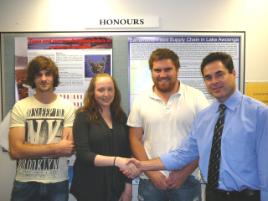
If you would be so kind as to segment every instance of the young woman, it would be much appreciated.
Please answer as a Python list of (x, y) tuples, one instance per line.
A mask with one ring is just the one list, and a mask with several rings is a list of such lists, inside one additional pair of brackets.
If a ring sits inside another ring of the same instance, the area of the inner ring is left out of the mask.
[(71, 193), (75, 196), (78, 201), (131, 201), (132, 189), (131, 180), (126, 178), (119, 170), (126, 167), (127, 160), (125, 157), (130, 157), (130, 152), (128, 136), (128, 129), (125, 122), (127, 118), (120, 105), (121, 100), (119, 91), (115, 81), (109, 74), (101, 73), (93, 77), (85, 95), (84, 102), (84, 106), (78, 110), (73, 127), (73, 131), (76, 149), (76, 160), (74, 166), (74, 175), (71, 187)]

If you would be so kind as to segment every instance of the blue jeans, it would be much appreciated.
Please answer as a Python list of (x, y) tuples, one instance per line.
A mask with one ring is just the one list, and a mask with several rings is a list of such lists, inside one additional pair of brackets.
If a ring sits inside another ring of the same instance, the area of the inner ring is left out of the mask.
[(141, 201), (201, 201), (201, 183), (192, 176), (189, 176), (181, 187), (177, 189), (160, 190), (156, 188), (150, 180), (146, 179), (140, 179), (140, 181), (138, 189), (138, 200)]
[(59, 182), (55, 183), (48, 183), (48, 184), (36, 182), (24, 182), (14, 181), (14, 184), (11, 196), (11, 201), (68, 201), (69, 192), (68, 181)]

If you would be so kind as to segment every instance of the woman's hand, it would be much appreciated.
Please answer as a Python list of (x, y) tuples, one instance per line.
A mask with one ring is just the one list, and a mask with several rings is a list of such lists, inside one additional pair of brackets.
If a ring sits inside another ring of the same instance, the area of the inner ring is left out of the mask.
[(132, 158), (126, 158), (120, 157), (116, 157), (115, 160), (115, 166), (117, 166), (123, 174), (130, 178), (134, 178), (138, 176), (141, 172), (139, 168), (137, 166), (133, 161), (136, 161), (136, 159)]

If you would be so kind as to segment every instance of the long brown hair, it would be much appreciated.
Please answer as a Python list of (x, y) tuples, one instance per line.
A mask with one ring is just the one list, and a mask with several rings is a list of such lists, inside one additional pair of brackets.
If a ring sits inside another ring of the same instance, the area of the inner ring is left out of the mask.
[(83, 106), (79, 108), (78, 112), (88, 112), (88, 120), (96, 122), (100, 120), (101, 118), (101, 113), (100, 115), (101, 108), (99, 104), (97, 102), (95, 98), (95, 93), (96, 82), (98, 78), (105, 77), (109, 77), (112, 81), (114, 85), (115, 93), (113, 101), (111, 104), (110, 108), (112, 116), (115, 120), (121, 123), (125, 123), (126, 119), (126, 115), (121, 107), (121, 95), (117, 85), (116, 82), (113, 77), (108, 74), (104, 73), (98, 73), (93, 77), (87, 90), (84, 97)]

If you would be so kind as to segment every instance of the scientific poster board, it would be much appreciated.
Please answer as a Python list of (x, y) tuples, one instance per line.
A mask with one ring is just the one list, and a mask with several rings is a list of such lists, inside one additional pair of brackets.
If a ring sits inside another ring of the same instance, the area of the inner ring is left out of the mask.
[[(244, 71), (245, 65), (244, 61), (245, 53), (245, 32), (191, 32), (169, 31), (154, 31), (148, 32), (144, 31), (130, 32), (119, 32), (121, 31), (109, 32), (82, 32), (34, 33), (1, 33), (2, 57), (2, 75), (5, 79), (2, 87), (2, 113), (4, 117), (12, 107), (15, 101), (15, 79), (14, 66), (21, 53), (15, 50), (15, 38), (24, 38), (25, 50), (22, 54), (26, 56), (28, 61), (28, 52), (27, 38), (54, 38), (63, 37), (67, 38), (78, 37), (107, 37), (112, 39), (111, 69), (113, 77), (116, 79), (118, 86), (121, 92), (123, 109), (127, 112), (130, 110), (130, 99), (139, 87), (136, 83), (143, 83), (144, 88), (150, 86), (151, 78), (148, 69), (147, 62), (151, 48), (160, 47), (164, 45), (179, 51), (178, 53), (180, 57), (182, 66), (180, 75), (183, 82), (192, 84), (195, 86), (205, 89), (202, 80), (195, 75), (199, 72), (199, 66), (201, 62), (201, 57), (205, 56), (205, 51), (224, 51), (229, 52), (233, 56), (237, 55), (235, 67), (239, 69), (239, 73), (237, 81), (239, 88), (243, 93), (244, 87)], [(139, 69), (130, 69), (130, 63), (134, 62), (137, 64), (141, 63), (141, 67), (147, 70), (147, 72)], [(37, 52), (42, 51), (66, 51), (63, 49), (61, 50), (28, 50)], [(142, 43), (141, 38), (145, 38), (144, 44), (144, 48), (140, 50)], [(160, 40), (162, 38), (170, 38), (170, 41)], [(67, 49), (66, 52), (74, 51), (77, 49)], [(137, 53), (142, 54), (136, 60)], [(91, 51), (89, 49), (77, 51)], [(153, 41), (148, 41), (148, 38), (152, 38)], [(133, 52), (135, 50), (135, 55), (129, 53)], [(154, 40), (158, 37), (159, 42)], [(16, 53), (16, 59), (13, 58)], [(214, 41), (217, 37), (218, 41)], [(94, 51), (98, 51), (96, 48)]]
[(82, 107), (84, 93), (88, 86), (90, 81), (95, 74), (103, 72), (111, 74), (112, 70), (112, 37), (75, 37), (19, 37), (15, 38), (15, 58), (16, 96), (16, 100), (19, 100), (33, 94), (33, 90), (25, 83), (26, 79), (26, 69), (27, 63), (31, 61), (34, 57), (42, 55), (50, 58), (55, 62), (59, 69), (60, 85), (56, 88), (55, 92), (62, 97), (71, 101), (77, 107)]
[(213, 99), (208, 93), (204, 84), (200, 69), (200, 65), (204, 57), (211, 52), (225, 52), (231, 55), (233, 59), (236, 73), (237, 85), (239, 89), (243, 92), (244, 84), (244, 33), (225, 33), (215, 32), (211, 33), (201, 32), (194, 33), (188, 32), (190, 33), (182, 33), (172, 36), (163, 36), (129, 37), (129, 60), (130, 106), (136, 95), (152, 87), (151, 71), (149, 69), (148, 60), (152, 51), (158, 48), (169, 48), (178, 54), (181, 66), (179, 70), (178, 79), (187, 84), (203, 91), (209, 100)]

